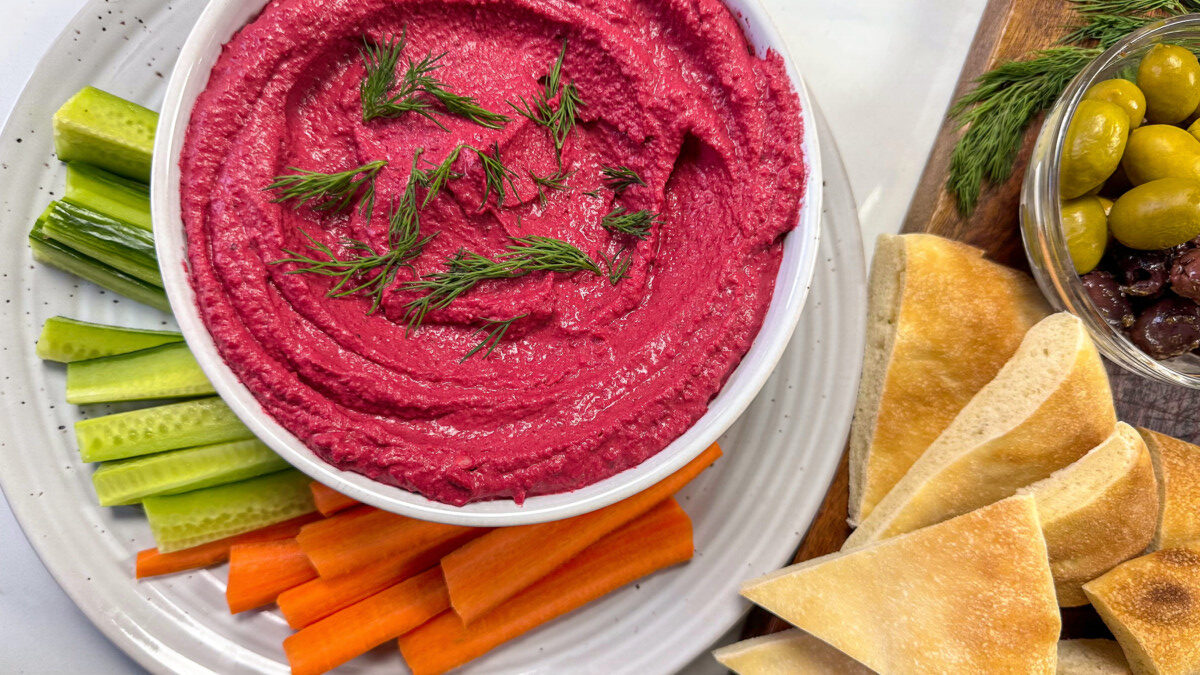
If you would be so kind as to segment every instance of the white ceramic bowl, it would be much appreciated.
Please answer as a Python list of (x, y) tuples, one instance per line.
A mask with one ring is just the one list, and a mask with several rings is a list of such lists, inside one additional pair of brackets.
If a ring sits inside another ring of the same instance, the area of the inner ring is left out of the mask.
[[(803, 149), (809, 170), (805, 198), (796, 229), (785, 238), (782, 264), (777, 278), (775, 291), (762, 327), (751, 348), (702, 417), (692, 427), (657, 454), (636, 467), (572, 492), (530, 497), (521, 506), (507, 499), (452, 506), (336, 468), (321, 459), (266, 413), (220, 357), (198, 311), (186, 270), (186, 238), (181, 217), (179, 158), (194, 102), (205, 86), (223, 45), (243, 26), (256, 17), (268, 0), (212, 0), (200, 17), (182, 49), (168, 85), (157, 132), (151, 183), (156, 244), (166, 290), (177, 320), (191, 350), (220, 395), (255, 434), (297, 469), (346, 495), (385, 510), (424, 520), (479, 527), (511, 526), (562, 519), (598, 509), (643, 490), (677, 470), (715, 441), (745, 410), (769, 376), (790, 339), (806, 299), (815, 264), (820, 233), (822, 174), (812, 103), (805, 86), (772, 22), (758, 0), (724, 0), (740, 21), (749, 40), (762, 55), (768, 48), (782, 54), (793, 84), (801, 99), (804, 134)], [(734, 452), (754, 450), (750, 448), (730, 448)]]

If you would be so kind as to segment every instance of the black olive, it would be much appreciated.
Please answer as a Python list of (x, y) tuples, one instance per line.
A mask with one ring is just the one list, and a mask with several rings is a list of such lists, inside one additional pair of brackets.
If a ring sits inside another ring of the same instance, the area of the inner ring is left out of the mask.
[(1200, 249), (1191, 249), (1175, 257), (1172, 262), (1170, 274), (1170, 282), (1172, 290), (1178, 295), (1200, 303)]
[(1094, 271), (1080, 277), (1083, 285), (1095, 307), (1108, 323), (1115, 327), (1127, 329), (1133, 325), (1136, 318), (1131, 302), (1121, 291), (1112, 274), (1106, 271)]
[(1143, 297), (1158, 296), (1165, 288), (1168, 281), (1168, 273), (1169, 251), (1142, 251), (1119, 246), (1113, 253), (1112, 259), (1115, 264), (1122, 291), (1129, 295)]
[(1130, 337), (1135, 344), (1153, 358), (1161, 360), (1178, 356), (1200, 347), (1200, 305), (1184, 298), (1168, 296), (1149, 306), (1136, 320), (1130, 332)]

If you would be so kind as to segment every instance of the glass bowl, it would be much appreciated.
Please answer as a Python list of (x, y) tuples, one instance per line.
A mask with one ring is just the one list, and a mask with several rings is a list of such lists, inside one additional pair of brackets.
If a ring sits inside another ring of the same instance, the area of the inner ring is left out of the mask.
[(1138, 348), (1124, 332), (1108, 324), (1093, 304), (1073, 266), (1068, 250), (1060, 216), (1059, 170), (1067, 129), (1074, 111), (1088, 88), (1096, 82), (1117, 77), (1136, 80), (1136, 68), (1142, 56), (1157, 43), (1177, 44), (1196, 50), (1200, 49), (1200, 14), (1191, 14), (1155, 22), (1131, 34), (1100, 55), (1072, 80), (1047, 114), (1036, 142), (1022, 188), (1020, 211), (1022, 235), (1027, 256), (1034, 275), (1043, 292), (1055, 308), (1073, 313), (1084, 322), (1102, 354), (1128, 371), (1152, 380), (1200, 389), (1200, 357), (1192, 353), (1164, 361), (1155, 360)]

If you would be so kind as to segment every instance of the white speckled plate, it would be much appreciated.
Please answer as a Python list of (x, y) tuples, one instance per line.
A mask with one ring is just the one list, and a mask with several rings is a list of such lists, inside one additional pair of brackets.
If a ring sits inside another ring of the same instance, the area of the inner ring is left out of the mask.
[[(47, 567), (71, 597), (108, 637), (151, 671), (179, 673), (286, 673), (280, 643), (289, 630), (275, 611), (231, 617), (224, 606), (224, 570), (207, 571), (138, 583), (131, 578), (135, 552), (153, 543), (139, 510), (96, 507), (88, 466), (79, 462), (70, 428), (81, 412), (63, 403), (64, 369), (38, 362), (32, 349), (42, 321), (54, 314), (147, 327), (173, 324), (169, 317), (32, 262), (24, 237), (34, 218), (61, 189), (64, 173), (52, 154), (49, 118), (60, 103), (88, 83), (153, 106), (160, 103), (167, 71), (203, 3), (154, 0), (93, 1), (71, 23), (32, 77), (0, 138), (0, 484), (22, 526)], [(697, 559), (625, 589), (507, 645), (462, 670), (469, 673), (670, 673), (683, 667), (739, 619), (748, 607), (735, 593), (740, 580), (783, 565), (812, 519), (836, 466), (852, 412), (864, 332), (865, 288), (861, 241), (852, 198), (834, 148), (823, 144), (826, 188), (822, 243), (812, 293), (788, 350), (756, 401), (721, 440), (727, 456), (683, 492), (682, 499), (696, 526)], [(395, 649), (383, 649), (344, 668), (346, 673), (403, 672)]]

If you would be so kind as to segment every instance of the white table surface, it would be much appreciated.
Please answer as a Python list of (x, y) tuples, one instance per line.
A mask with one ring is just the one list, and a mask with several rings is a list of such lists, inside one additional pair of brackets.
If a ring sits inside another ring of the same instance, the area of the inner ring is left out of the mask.
[[(917, 3), (888, 0), (763, 0), (789, 44), (790, 50), (832, 128), (850, 176), (868, 248), (879, 233), (896, 231), (900, 226), (946, 108), (986, 0), (921, 0)], [(38, 561), (4, 500), (0, 502), (0, 673), (74, 673), (103, 674), (141, 672), (140, 668), (109, 643), (74, 606)], [(50, 42), (87, 0), (2, 0), (4, 15), (0, 25), (0, 120), (6, 119), (27, 79)], [(701, 657), (688, 673), (715, 672), (706, 657)], [(179, 3), (204, 0), (172, 0)]]

